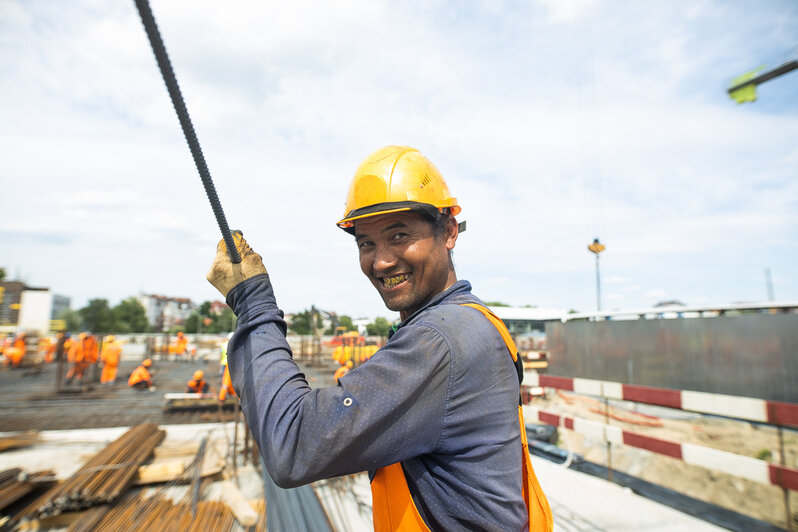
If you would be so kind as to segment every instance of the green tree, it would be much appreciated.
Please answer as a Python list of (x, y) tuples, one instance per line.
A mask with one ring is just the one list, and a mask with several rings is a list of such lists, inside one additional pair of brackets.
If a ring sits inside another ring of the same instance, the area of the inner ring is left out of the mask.
[(63, 309), (57, 313), (56, 318), (59, 319), (64, 320), (65, 324), (66, 331), (76, 331), (82, 328), (83, 321), (79, 312), (74, 310), (68, 309)]
[(6, 281), (5, 280), (6, 276), (6, 272), (5, 267), (0, 267), (0, 282)]
[(352, 317), (346, 315), (336, 316), (334, 321), (331, 322), (329, 327), (323, 333), (328, 335), (341, 334), (341, 327), (344, 327), (343, 331), (354, 331), (358, 329), (353, 323)]
[(112, 309), (112, 312), (116, 327), (115, 331), (122, 332), (146, 332), (148, 327), (148, 323), (145, 309), (136, 298), (131, 297), (122, 301)]
[(486, 306), (503, 307), (510, 307), (511, 305), (502, 302), (496, 301), (488, 301), (484, 303)]
[(312, 315), (311, 311), (307, 310), (295, 314), (289, 324), (288, 329), (294, 333), (300, 335), (308, 335), (312, 334), (312, 329), (311, 325), (312, 321)]
[(185, 329), (185, 332), (191, 333), (195, 333), (199, 332), (199, 325), (201, 318), (198, 312), (194, 312), (187, 318), (184, 325)]
[(107, 299), (90, 299), (87, 306), (79, 310), (81, 316), (84, 324), (87, 329), (93, 332), (107, 332), (116, 330), (114, 316), (109, 305)]
[(216, 316), (212, 325), (216, 325), (216, 330), (213, 332), (230, 332), (235, 330), (237, 323), (237, 318), (230, 307), (224, 307), (220, 315)]
[(377, 317), (372, 323), (367, 324), (366, 329), (368, 336), (374, 336), (387, 337), (389, 332), (391, 328), (391, 323), (385, 318), (381, 317)]

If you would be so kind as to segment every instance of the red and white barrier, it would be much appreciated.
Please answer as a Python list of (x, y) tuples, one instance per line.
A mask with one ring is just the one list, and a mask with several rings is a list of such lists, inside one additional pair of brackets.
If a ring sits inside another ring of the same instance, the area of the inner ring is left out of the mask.
[(607, 381), (546, 375), (529, 372), (524, 374), (524, 386), (553, 388), (583, 394), (661, 406), (706, 414), (718, 415), (733, 418), (798, 428), (798, 404), (770, 401), (762, 399), (680, 390), (625, 384)]
[(525, 421), (540, 422), (555, 426), (562, 426), (593, 439), (639, 448), (678, 459), (690, 464), (704, 467), (765, 484), (770, 484), (793, 490), (798, 490), (798, 470), (757, 459), (688, 443), (679, 443), (630, 432), (618, 427), (587, 419), (563, 416), (528, 405), (523, 405)]

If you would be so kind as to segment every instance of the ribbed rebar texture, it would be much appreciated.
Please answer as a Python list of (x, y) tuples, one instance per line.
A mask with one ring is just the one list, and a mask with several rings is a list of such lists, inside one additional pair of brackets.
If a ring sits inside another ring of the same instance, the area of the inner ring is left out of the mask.
[(233, 263), (240, 263), (241, 259), (236, 247), (203, 154), (170, 61), (155, 20), (147, 0), (135, 0), (136, 5), (175, 110), (210, 203)]
[(39, 518), (56, 515), (68, 510), (73, 511), (111, 502), (120, 496), (128, 487), (141, 464), (150, 457), (154, 448), (165, 438), (165, 432), (152, 423), (146, 423), (134, 427), (101, 450), (73, 475), (63, 482), (49, 490), (26, 508), (20, 515), (24, 518)]
[(231, 530), (235, 521), (234, 515), (224, 503), (216, 501), (201, 501), (197, 503), (195, 516), (192, 517), (191, 505), (187, 503), (174, 503), (160, 495), (146, 500), (134, 499), (121, 502), (103, 514), (99, 519), (89, 511), (69, 527), (68, 532), (116, 532), (122, 530), (133, 532), (140, 531), (177, 532), (227, 532)]
[(43, 471), (34, 473), (30, 475), (26, 475), (21, 468), (13, 468), (0, 471), (0, 510), (2, 510), (18, 501), (27, 495), (35, 489), (48, 486), (54, 478), (54, 473), (51, 471)]

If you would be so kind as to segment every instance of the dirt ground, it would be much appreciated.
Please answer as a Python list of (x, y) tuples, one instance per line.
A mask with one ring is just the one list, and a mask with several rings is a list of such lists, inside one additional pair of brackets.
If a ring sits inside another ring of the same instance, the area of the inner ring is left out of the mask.
[[(779, 487), (767, 485), (689, 464), (673, 458), (628, 446), (613, 446), (611, 450), (612, 468), (719, 506), (786, 528), (785, 492)], [(675, 442), (685, 442), (756, 458), (768, 457), (769, 462), (780, 464), (780, 449), (778, 432), (775, 427), (708, 416), (695, 415), (666, 409), (652, 409), (645, 412), (656, 415), (662, 421), (663, 427), (651, 427), (610, 419), (610, 425), (618, 426), (628, 431)], [(550, 390), (546, 398), (533, 400), (531, 404), (539, 409), (605, 423), (605, 415), (590, 410), (603, 405), (567, 394), (557, 394)], [(578, 433), (560, 430), (559, 447), (570, 448), (590, 462), (607, 465), (607, 447), (605, 442), (591, 440)], [(785, 466), (798, 467), (798, 431), (784, 430)], [(798, 494), (789, 491), (794, 528), (798, 530)], [(618, 407), (614, 412), (625, 413), (623, 409)], [(684, 419), (669, 419), (670, 415)], [(619, 404), (622, 408), (631, 404)]]
[[(130, 426), (140, 423), (174, 424), (228, 421), (233, 419), (233, 411), (228, 409), (220, 415), (218, 409), (194, 411), (167, 412), (163, 411), (163, 393), (183, 392), (194, 371), (200, 369), (213, 390), (218, 390), (221, 383), (219, 362), (161, 360), (154, 356), (153, 377), (157, 390), (153, 392), (130, 389), (126, 383), (129, 375), (137, 365), (138, 361), (123, 360), (118, 371), (117, 384), (107, 387), (96, 383), (82, 389), (76, 386), (63, 386), (60, 392), (56, 392), (57, 363), (32, 368), (0, 369), (0, 431), (54, 430), (119, 426)], [(312, 387), (332, 385), (332, 375), (336, 366), (332, 360), (326, 363), (303, 368)], [(93, 376), (91, 368), (87, 374)]]

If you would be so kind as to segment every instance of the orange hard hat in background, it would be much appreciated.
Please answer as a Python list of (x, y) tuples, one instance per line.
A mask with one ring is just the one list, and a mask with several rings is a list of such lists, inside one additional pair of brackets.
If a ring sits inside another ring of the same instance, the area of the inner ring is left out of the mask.
[(436, 217), (443, 211), (456, 216), (461, 210), (455, 197), (450, 194), (448, 187), (439, 170), (423, 155), (416, 149), (405, 146), (388, 146), (371, 153), (357, 169), (350, 185), (345, 204), (344, 217), (336, 224), (348, 232), (353, 233), (354, 220), (389, 213), (405, 211), (418, 211)]
[(204, 372), (201, 370), (196, 370), (193, 375), (193, 379), (196, 380), (201, 380), (204, 376)]
[(148, 358), (142, 361), (142, 366), (147, 367), (151, 367), (152, 365), (152, 360)]

